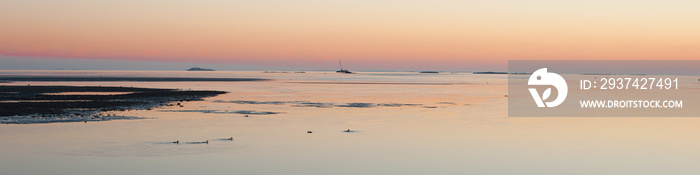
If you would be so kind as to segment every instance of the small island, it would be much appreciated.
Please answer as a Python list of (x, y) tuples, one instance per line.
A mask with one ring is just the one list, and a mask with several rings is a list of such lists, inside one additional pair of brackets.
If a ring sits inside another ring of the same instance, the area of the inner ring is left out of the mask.
[(187, 70), (188, 71), (216, 71), (213, 69), (209, 69), (197, 67), (193, 67)]
[(418, 73), (431, 74), (437, 74), (441, 72), (436, 71), (421, 71)]
[(508, 74), (508, 72), (497, 72), (490, 71), (486, 72), (473, 72), (473, 74)]

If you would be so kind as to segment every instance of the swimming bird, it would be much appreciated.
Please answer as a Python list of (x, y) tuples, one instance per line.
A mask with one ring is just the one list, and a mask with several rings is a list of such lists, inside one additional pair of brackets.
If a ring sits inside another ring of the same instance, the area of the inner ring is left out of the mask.
[(353, 132), (349, 129), (348, 129), (343, 132)]
[(207, 140), (204, 142), (202, 142), (208, 144), (210, 142)]
[(312, 131), (307, 131), (307, 133), (312, 133)]
[(171, 143), (179, 144), (179, 140), (177, 140)]
[(233, 137), (231, 137), (226, 140), (233, 140)]

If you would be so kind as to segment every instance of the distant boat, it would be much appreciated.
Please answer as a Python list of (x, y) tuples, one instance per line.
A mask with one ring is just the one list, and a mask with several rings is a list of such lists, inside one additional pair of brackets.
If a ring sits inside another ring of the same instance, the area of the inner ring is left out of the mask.
[(430, 73), (437, 74), (440, 72), (436, 71), (421, 71), (418, 73)]
[(213, 69), (208, 69), (197, 67), (193, 67), (187, 70), (188, 71), (216, 71)]
[(340, 68), (341, 69), (335, 72), (339, 73), (350, 74), (354, 74), (354, 73), (348, 70), (343, 69), (342, 67), (342, 63), (339, 59)]

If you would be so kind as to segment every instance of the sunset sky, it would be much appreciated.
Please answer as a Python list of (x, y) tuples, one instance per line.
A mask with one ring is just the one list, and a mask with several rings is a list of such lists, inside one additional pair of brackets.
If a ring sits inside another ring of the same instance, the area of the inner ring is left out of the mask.
[(204, 0), (200, 1), (180, 0), (131, 0), (109, 1), (77, 0), (3, 0), (0, 4), (0, 64), (12, 61), (13, 68), (0, 65), (0, 69), (44, 68), (39, 60), (49, 60), (55, 66), (61, 63), (118, 61), (125, 65), (113, 69), (127, 69), (129, 64), (137, 65), (141, 62), (186, 65), (230, 65), (234, 68), (279, 69), (301, 70), (318, 69), (337, 69), (337, 61), (341, 59), (350, 70), (432, 70), (461, 71), (506, 70), (508, 60), (539, 59), (587, 59), (700, 60), (700, 1), (692, 0), (637, 0), (621, 1), (599, 0), (576, 1), (534, 0), (488, 0), (480, 1), (458, 0), (431, 1), (403, 0), (354, 0), (342, 1), (320, 0)]

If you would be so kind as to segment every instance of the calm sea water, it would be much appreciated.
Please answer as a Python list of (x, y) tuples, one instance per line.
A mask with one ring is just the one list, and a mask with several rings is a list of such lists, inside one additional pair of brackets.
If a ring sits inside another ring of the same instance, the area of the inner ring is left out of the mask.
[[(27, 174), (539, 174), (691, 174), (700, 172), (700, 135), (699, 118), (507, 118), (507, 75), (478, 75), (463, 73), (420, 74), (413, 72), (361, 72), (357, 74), (339, 74), (332, 72), (281, 73), (244, 72), (124, 71), (3, 71), (2, 75), (81, 75), (191, 77), (239, 77), (268, 78), (272, 81), (252, 82), (35, 82), (8, 83), (19, 85), (88, 85), (191, 89), (196, 90), (223, 90), (231, 93), (195, 102), (182, 102), (183, 107), (171, 106), (144, 111), (127, 111), (113, 114), (147, 117), (151, 119), (100, 122), (15, 125), (0, 125), (0, 174), (14, 175)], [(209, 140), (208, 144), (197, 143)], [(169, 143), (178, 140), (180, 144)], [(342, 132), (349, 129), (355, 132)]]

